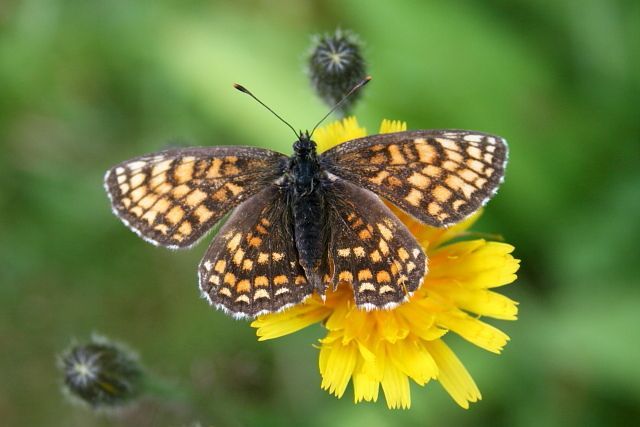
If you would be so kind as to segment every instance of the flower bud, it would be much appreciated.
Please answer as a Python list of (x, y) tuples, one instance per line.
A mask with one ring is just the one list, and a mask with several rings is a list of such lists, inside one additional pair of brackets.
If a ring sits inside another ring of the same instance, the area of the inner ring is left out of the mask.
[(127, 351), (119, 345), (113, 343), (102, 337), (92, 336), (90, 343), (73, 345), (60, 356), (58, 362), (64, 376), (64, 382), (65, 388), (69, 395), (74, 397), (94, 408), (114, 408), (130, 402), (140, 393), (142, 384), (142, 371), (136, 356)]
[[(356, 36), (351, 32), (338, 29), (335, 33), (315, 36), (312, 43), (311, 53), (308, 62), (310, 81), (318, 95), (331, 107), (338, 103), (348, 92), (366, 77), (366, 65), (361, 53), (361, 46)], [(361, 94), (361, 90), (354, 93), (336, 110), (343, 116), (348, 114)]]

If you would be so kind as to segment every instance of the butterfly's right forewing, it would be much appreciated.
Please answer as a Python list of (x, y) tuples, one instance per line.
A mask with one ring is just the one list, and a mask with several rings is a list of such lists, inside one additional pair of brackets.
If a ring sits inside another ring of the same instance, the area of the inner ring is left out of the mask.
[(321, 159), (324, 168), (331, 173), (368, 189), (387, 199), (422, 222), (439, 227), (451, 225), (465, 218), (483, 205), (494, 195), (504, 176), (507, 157), (507, 142), (501, 137), (473, 131), (455, 130), (419, 130), (370, 136), (346, 142), (322, 154)]
[(190, 247), (231, 209), (267, 186), (281, 176), (287, 158), (283, 155), (269, 150), (250, 147), (203, 147), (170, 150), (132, 159), (115, 166), (106, 173), (104, 185), (109, 195), (114, 213), (128, 226), (146, 240), (158, 245), (173, 248)]

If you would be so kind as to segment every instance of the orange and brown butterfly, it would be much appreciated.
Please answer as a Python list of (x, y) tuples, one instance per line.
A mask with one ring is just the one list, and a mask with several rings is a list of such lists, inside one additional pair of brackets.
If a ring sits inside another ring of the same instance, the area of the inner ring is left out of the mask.
[[(405, 226), (378, 197), (383, 197), (420, 221), (433, 226), (447, 226), (462, 220), (487, 202), (503, 180), (507, 157), (507, 144), (502, 138), (478, 132), (454, 130), (417, 130), (375, 135), (349, 141), (318, 155), (312, 132), (298, 132), (291, 157), (266, 149), (247, 147), (207, 147), (170, 150), (136, 158), (117, 165), (106, 173), (105, 186), (115, 214), (129, 227), (148, 242), (170, 248), (185, 248), (193, 245), (230, 211), (231, 215), (214, 238), (199, 267), (199, 286), (204, 297), (213, 305), (236, 317), (252, 317), (277, 311), (301, 302), (315, 292), (323, 297), (329, 285), (335, 289), (341, 283), (351, 284), (356, 304), (365, 309), (391, 308), (404, 301), (420, 286), (427, 271), (427, 259), (421, 247)], [(289, 124), (244, 87), (235, 84), (236, 89), (248, 94), (295, 131)], [(371, 80), (367, 77), (354, 87), (320, 122), (357, 90)]]
[(427, 270), (427, 257), (412, 235), (380, 199), (386, 199), (423, 223), (443, 227), (459, 222), (485, 204), (495, 193), (503, 179), (507, 158), (506, 141), (498, 136), (464, 130), (417, 130), (370, 136), (346, 142), (318, 155), (309, 133), (300, 133), (290, 157), (267, 149), (245, 147), (207, 147), (170, 150), (136, 158), (117, 165), (106, 173), (105, 184), (115, 214), (132, 230), (151, 243), (170, 248), (191, 247), (230, 211), (230, 216), (214, 238), (199, 267), (199, 287), (211, 304), (236, 317), (251, 317), (280, 310), (301, 302), (315, 291), (322, 296), (328, 287), (346, 282), (352, 286), (356, 304), (366, 309), (390, 308), (406, 300), (421, 284)]

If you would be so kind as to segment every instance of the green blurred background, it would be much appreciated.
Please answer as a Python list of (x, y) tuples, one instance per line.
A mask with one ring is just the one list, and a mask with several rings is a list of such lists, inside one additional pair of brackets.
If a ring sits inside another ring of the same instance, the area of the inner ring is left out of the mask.
[[(583, 426), (634, 424), (640, 417), (640, 299), (638, 250), (640, 199), (640, 2), (603, 0), (567, 1), (504, 0), (443, 2), (299, 1), (188, 1), (4, 0), (0, 1), (0, 422), (2, 426), (185, 426), (197, 422), (217, 426), (449, 426)], [(232, 82), (244, 83), (297, 127), (311, 127), (326, 110), (308, 85), (303, 65), (311, 34), (342, 26), (361, 35), (373, 78), (356, 110), (360, 122), (374, 133), (382, 117), (407, 120), (410, 128), (470, 128), (499, 134), (510, 140), (511, 160), (504, 185), (476, 229), (502, 234), (523, 261), (518, 282), (501, 290), (521, 303), (518, 322), (493, 322), (513, 338), (501, 356), (492, 355), (449, 335), (446, 339), (473, 375), (485, 397), (467, 411), (456, 406), (437, 383), (412, 388), (412, 410), (388, 411), (384, 402), (354, 406), (350, 389), (341, 401), (320, 390), (316, 351), (311, 344), (323, 334), (319, 326), (280, 340), (258, 343), (249, 325), (228, 318), (199, 299), (195, 270), (207, 244), (179, 253), (152, 247), (127, 230), (111, 213), (101, 182), (104, 171), (117, 162), (173, 144), (262, 146), (288, 153), (292, 142), (290, 131), (251, 100), (231, 89)], [(146, 368), (191, 394), (182, 400), (144, 399), (138, 407), (111, 419), (68, 404), (60, 393), (54, 357), (74, 339), (87, 339), (93, 330), (129, 344), (139, 352)]]

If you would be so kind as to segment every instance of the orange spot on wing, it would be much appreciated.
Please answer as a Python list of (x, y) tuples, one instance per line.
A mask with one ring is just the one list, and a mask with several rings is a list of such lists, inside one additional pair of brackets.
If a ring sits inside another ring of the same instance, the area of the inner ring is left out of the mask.
[(186, 236), (188, 236), (190, 235), (192, 231), (192, 227), (190, 222), (186, 221), (182, 223), (178, 229), (179, 232)]
[(274, 280), (274, 284), (280, 286), (285, 284), (288, 283), (288, 279), (287, 276), (283, 275), (279, 275), (275, 277), (274, 276), (273, 282)]
[(383, 271), (379, 271), (376, 275), (376, 279), (378, 283), (386, 283), (391, 282), (391, 278), (390, 275), (387, 271), (381, 270)]
[(256, 287), (265, 287), (269, 285), (269, 281), (267, 277), (265, 276), (258, 276), (257, 278), (256, 276), (254, 283)]
[(422, 143), (417, 143), (414, 145), (417, 152), (420, 162), (425, 163), (434, 163), (438, 156), (436, 151), (434, 147), (428, 144), (422, 140)]
[(365, 240), (367, 240), (371, 238), (372, 236), (370, 232), (366, 229), (362, 229), (359, 233), (358, 235), (360, 239)]
[(218, 178), (222, 176), (220, 173), (220, 168), (222, 165), (223, 161), (219, 158), (214, 158), (216, 159), (213, 159), (212, 163), (207, 172), (206, 178)]
[(188, 181), (192, 179), (193, 175), (195, 157), (184, 157), (179, 165), (175, 168), (174, 173), (175, 180), (179, 183), (183, 183)]
[(174, 225), (178, 223), (183, 218), (184, 214), (184, 210), (179, 206), (174, 206), (166, 215), (166, 217), (167, 221)]
[(338, 280), (341, 281), (349, 282), (349, 283), (353, 282), (353, 275), (351, 272), (347, 271), (343, 271), (339, 273)]
[(206, 193), (198, 189), (195, 189), (187, 196), (185, 202), (186, 200), (187, 205), (191, 206), (192, 207), (199, 205), (200, 203), (206, 199), (207, 195)]
[(424, 189), (428, 187), (430, 185), (431, 181), (429, 178), (417, 172), (415, 172), (408, 178), (408, 182), (412, 185), (420, 189)]
[(232, 286), (234, 286), (236, 282), (236, 278), (234, 274), (230, 272), (227, 272), (224, 277), (223, 282), (223, 283), (228, 284)]
[(210, 219), (213, 215), (213, 212), (211, 211), (203, 205), (200, 205), (195, 209), (194, 214), (197, 218), (199, 223), (204, 223)]
[(358, 280), (361, 281), (371, 279), (373, 276), (370, 270), (368, 269), (363, 269), (358, 272)]
[(440, 202), (444, 202), (450, 198), (452, 194), (451, 191), (446, 188), (442, 186), (436, 186), (433, 191), (433, 197)]
[(406, 161), (400, 150), (400, 149), (397, 144), (392, 144), (388, 146), (388, 151), (391, 158), (391, 164), (406, 164)]
[(414, 188), (412, 188), (409, 193), (405, 198), (406, 201), (410, 204), (414, 206), (419, 206), (423, 198), (423, 196), (422, 192)]
[(236, 291), (239, 292), (247, 292), (251, 290), (251, 286), (249, 280), (243, 279), (244, 280), (240, 280), (237, 284)]

